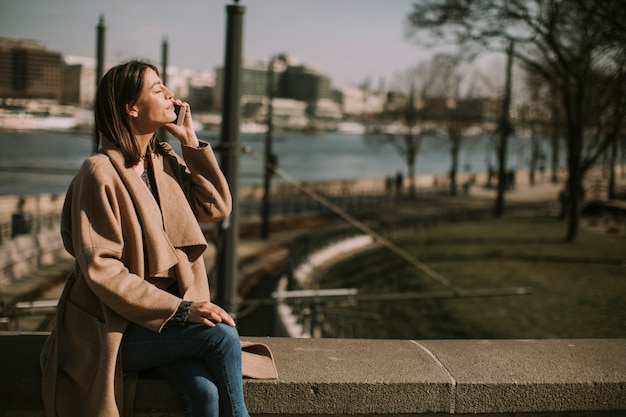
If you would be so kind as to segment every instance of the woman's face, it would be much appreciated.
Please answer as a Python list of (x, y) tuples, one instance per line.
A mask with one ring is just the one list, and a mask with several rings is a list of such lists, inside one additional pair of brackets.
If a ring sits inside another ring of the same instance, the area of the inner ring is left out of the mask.
[(142, 90), (137, 100), (131, 108), (130, 114), (134, 124), (140, 134), (153, 132), (165, 124), (169, 123), (176, 118), (176, 114), (174, 110), (173, 96), (170, 90), (162, 84), (160, 77), (150, 67), (145, 71)]

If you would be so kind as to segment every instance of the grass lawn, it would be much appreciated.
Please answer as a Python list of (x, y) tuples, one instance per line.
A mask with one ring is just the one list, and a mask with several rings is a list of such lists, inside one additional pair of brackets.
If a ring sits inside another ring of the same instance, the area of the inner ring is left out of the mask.
[[(506, 219), (441, 225), (398, 239), (394, 243), (443, 276), (460, 289), (497, 289), (526, 286), (531, 292), (526, 295), (372, 302), (362, 302), (354, 306), (328, 307), (325, 311), (327, 321), (339, 337), (399, 339), (492, 338), (520, 339), (535, 338), (626, 338), (626, 237), (622, 234), (604, 234), (581, 229), (578, 240), (574, 244), (564, 242), (565, 224), (553, 218)], [(398, 293), (440, 291), (448, 289), (384, 247), (376, 247), (334, 264), (326, 271), (320, 284), (322, 288), (358, 287), (360, 294)]]

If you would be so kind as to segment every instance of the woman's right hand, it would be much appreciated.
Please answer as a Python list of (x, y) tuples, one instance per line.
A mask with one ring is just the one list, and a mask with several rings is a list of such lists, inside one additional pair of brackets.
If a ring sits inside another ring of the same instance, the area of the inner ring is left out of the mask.
[(218, 323), (225, 323), (235, 328), (235, 321), (224, 309), (215, 304), (208, 301), (204, 301), (202, 302), (193, 302), (189, 311), (188, 322), (191, 322), (204, 324), (209, 327), (214, 327)]
[(191, 114), (191, 109), (189, 103), (176, 99), (172, 102), (185, 108), (185, 115), (183, 124), (179, 126), (174, 123), (169, 123), (164, 125), (166, 130), (180, 141), (181, 145), (193, 147), (195, 148), (199, 146), (199, 142), (195, 132)]

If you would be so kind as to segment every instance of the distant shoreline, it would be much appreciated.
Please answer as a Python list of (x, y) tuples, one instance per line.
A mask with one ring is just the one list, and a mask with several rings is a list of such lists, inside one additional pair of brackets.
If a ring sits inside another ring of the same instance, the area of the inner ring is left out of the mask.
[[(323, 194), (335, 194), (382, 193), (386, 192), (386, 178), (374, 177), (365, 177), (360, 179), (354, 179), (302, 182), (294, 184), (287, 182), (278, 183), (274, 181), (271, 186), (271, 193), (292, 193), (301, 192), (298, 187), (307, 187)], [(65, 193), (43, 193), (39, 194), (14, 194), (0, 195), (0, 222), (10, 221), (12, 213), (14, 213), (21, 198), (24, 198), (24, 210), (29, 211), (35, 215), (44, 215), (60, 213), (63, 203)], [(529, 182), (529, 169), (517, 169), (514, 188), (506, 192), (507, 198), (514, 200), (557, 198), (567, 174), (565, 170), (560, 170), (558, 174), (559, 181), (555, 183), (550, 182), (550, 172), (536, 173), (536, 184), (532, 187)], [(466, 172), (457, 174), (458, 195), (464, 195), (463, 184), (473, 177), (473, 182), (468, 191), (468, 196), (476, 198), (491, 198), (495, 197), (497, 179), (493, 179), (494, 187), (487, 188), (487, 172), (470, 173)], [(438, 190), (445, 191), (449, 190), (448, 176), (443, 174), (421, 174), (415, 176), (415, 185), (417, 190)], [(239, 201), (252, 200), (260, 200), (263, 195), (263, 184), (239, 184)], [(587, 180), (588, 184), (602, 183), (601, 173), (597, 172)], [(404, 180), (403, 193), (408, 190), (409, 182), (405, 176)], [(618, 171), (618, 184), (626, 184), (626, 182)], [(388, 192), (395, 194), (396, 190), (393, 186)]]

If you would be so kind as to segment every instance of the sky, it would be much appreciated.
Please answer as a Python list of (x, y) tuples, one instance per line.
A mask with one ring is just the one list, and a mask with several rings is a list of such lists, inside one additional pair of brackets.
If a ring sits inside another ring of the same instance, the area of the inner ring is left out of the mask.
[[(168, 39), (169, 65), (196, 70), (212, 70), (223, 65), (226, 22), (226, 7), (235, 2), (221, 0), (0, 0), (0, 37), (15, 37), (35, 40), (64, 55), (95, 57), (96, 29), (100, 16), (104, 17), (106, 29), (105, 53), (106, 61), (114, 63), (133, 58), (147, 59), (156, 64), (161, 63), (161, 46), (163, 39)], [(297, 55), (302, 64), (313, 67), (323, 74), (329, 76), (334, 87), (354, 86), (369, 79), (376, 88), (381, 81), (389, 85), (396, 74), (409, 68), (428, 57), (429, 53), (404, 37), (405, 21), (414, 0), (240, 0), (239, 5), (245, 7), (243, 19), (243, 58), (248, 61), (266, 61), (273, 55), (284, 52)]]

